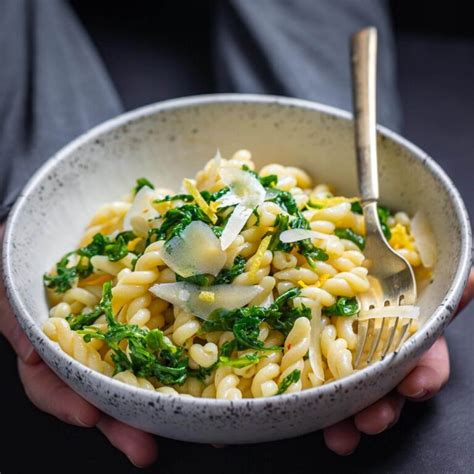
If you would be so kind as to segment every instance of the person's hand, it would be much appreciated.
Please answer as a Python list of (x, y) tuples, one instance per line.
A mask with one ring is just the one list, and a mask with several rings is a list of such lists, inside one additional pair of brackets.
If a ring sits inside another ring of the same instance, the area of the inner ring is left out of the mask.
[[(95, 426), (104, 434), (113, 445), (124, 453), (135, 466), (143, 467), (154, 462), (157, 456), (157, 446), (153, 436), (111, 418), (101, 412), (78, 395), (55, 375), (40, 358), (18, 324), (9, 306), (6, 296), (2, 278), (0, 276), (0, 331), (10, 343), (18, 357), (18, 367), (20, 378), (29, 399), (41, 410), (52, 415), (65, 422), (77, 426), (90, 428)], [(3, 224), (0, 228), (0, 242), (3, 241)]]
[[(448, 380), (450, 369), (448, 348), (444, 337), (440, 337), (435, 343), (420, 359), (416, 367), (398, 386), (394, 391), (377, 402), (352, 417), (325, 429), (324, 436), (326, 446), (331, 450), (340, 455), (348, 455), (355, 451), (359, 443), (362, 434), (374, 435), (383, 432), (397, 423), (406, 399), (413, 401), (424, 401), (432, 397), (441, 390)], [(471, 271), (469, 281), (459, 306), (458, 312), (474, 298), (474, 271)]]

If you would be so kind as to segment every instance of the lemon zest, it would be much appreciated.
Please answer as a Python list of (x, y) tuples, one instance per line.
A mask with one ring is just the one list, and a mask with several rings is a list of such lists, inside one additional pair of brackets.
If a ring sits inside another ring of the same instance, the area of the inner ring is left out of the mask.
[(411, 251), (415, 249), (414, 244), (414, 239), (409, 233), (407, 227), (402, 224), (397, 223), (394, 227), (390, 228), (391, 234), (391, 238), (389, 243), (393, 248), (397, 250), (402, 249), (406, 249)]
[(212, 303), (215, 301), (215, 293), (211, 291), (201, 291), (198, 297), (201, 301)]
[(135, 249), (137, 245), (142, 239), (138, 237), (128, 242), (127, 247), (128, 250), (131, 251), (135, 250)]
[(186, 178), (183, 181), (183, 185), (187, 192), (192, 195), (193, 198), (196, 203), (211, 221), (214, 225), (217, 221), (217, 216), (215, 213), (207, 203), (202, 196), (192, 180)]
[(331, 275), (327, 273), (323, 274), (324, 275), (319, 276), (319, 280), (318, 280), (315, 285), (318, 289), (319, 288), (330, 278), (331, 278)]
[(264, 255), (271, 241), (272, 235), (269, 235), (262, 239), (256, 252), (252, 258), (252, 261), (249, 270), (249, 277), (252, 282), (256, 277), (257, 272), (260, 268)]

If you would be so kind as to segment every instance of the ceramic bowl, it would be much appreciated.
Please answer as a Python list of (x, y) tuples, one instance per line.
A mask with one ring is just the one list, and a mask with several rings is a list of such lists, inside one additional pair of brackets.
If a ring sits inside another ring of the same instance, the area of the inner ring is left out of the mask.
[(161, 185), (178, 189), (183, 177), (193, 176), (219, 148), (225, 157), (242, 148), (250, 149), (258, 167), (273, 162), (303, 167), (319, 182), (331, 183), (343, 195), (357, 195), (357, 187), (351, 116), (345, 112), (315, 103), (286, 98), (248, 95), (211, 95), (159, 103), (122, 115), (99, 126), (69, 144), (47, 162), (32, 178), (22, 193), (10, 215), (4, 241), (4, 271), (8, 293), (20, 324), (37, 350), (55, 373), (83, 397), (109, 415), (143, 430), (176, 439), (204, 443), (243, 443), (269, 441), (300, 435), (328, 426), (353, 414), (372, 403), (393, 389), (414, 366), (419, 356), (431, 346), (450, 320), (461, 296), (470, 268), (470, 227), (467, 214), (458, 192), (441, 168), (421, 150), (394, 133), (380, 127), (378, 137), (381, 202), (391, 208), (413, 213), (421, 208), (428, 215), (435, 233), (439, 254), (433, 282), (420, 297), (422, 325), (419, 331), (407, 341), (400, 352), (346, 378), (304, 392), (268, 398), (229, 401), (168, 396), (132, 387), (94, 372), (72, 359), (42, 333), (41, 326), (49, 314), (42, 282), (42, 274), (67, 251), (76, 245), (86, 224), (100, 204), (116, 199), (128, 191), (137, 177), (146, 176)]

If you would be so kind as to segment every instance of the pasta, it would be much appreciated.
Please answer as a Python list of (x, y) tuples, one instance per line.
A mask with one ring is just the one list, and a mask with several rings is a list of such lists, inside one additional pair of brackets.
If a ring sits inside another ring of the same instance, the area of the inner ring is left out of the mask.
[[(137, 186), (123, 199), (101, 206), (87, 228), (77, 249), (65, 255), (44, 278), (51, 307), (43, 332), (65, 352), (88, 367), (129, 385), (171, 396), (205, 397), (227, 400), (266, 397), (308, 389), (351, 374), (356, 370), (353, 361), (357, 343), (359, 297), (373, 287), (364, 256), (364, 221), (359, 199), (335, 195), (331, 187), (323, 183), (314, 186), (311, 178), (303, 169), (277, 164), (268, 164), (257, 173), (249, 150), (240, 150), (227, 160), (218, 153), (197, 175), (195, 180), (185, 179), (182, 192), (175, 194), (165, 188), (157, 188), (145, 178), (137, 179)], [(423, 266), (419, 245), (411, 231), (411, 219), (404, 211), (393, 214), (381, 206), (379, 213), (381, 226), (390, 245), (414, 267), (417, 275), (430, 279), (431, 268)], [(387, 340), (391, 323), (383, 327), (382, 340)], [(412, 321), (410, 332), (416, 331), (416, 321)]]

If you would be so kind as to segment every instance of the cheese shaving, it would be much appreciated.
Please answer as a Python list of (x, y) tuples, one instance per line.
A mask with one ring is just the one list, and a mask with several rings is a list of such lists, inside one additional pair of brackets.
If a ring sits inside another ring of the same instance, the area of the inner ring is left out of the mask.
[(304, 229), (291, 229), (285, 231), (280, 234), (279, 238), (281, 242), (286, 243), (290, 243), (297, 242), (302, 240), (311, 239), (329, 239), (330, 235), (315, 231)]
[(429, 222), (426, 216), (423, 212), (419, 211), (414, 216), (411, 223), (411, 232), (413, 236), (416, 247), (420, 255), (421, 261), (424, 267), (432, 268), (436, 262), (437, 255), (437, 251), (435, 238)]
[(364, 320), (378, 318), (395, 318), (397, 317), (402, 318), (417, 319), (420, 313), (420, 309), (418, 306), (408, 305), (402, 305), (398, 306), (388, 306), (378, 307), (371, 309), (365, 310), (361, 310), (358, 317), (359, 320)]

